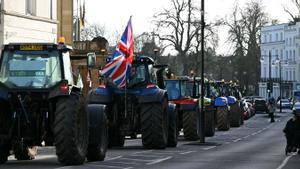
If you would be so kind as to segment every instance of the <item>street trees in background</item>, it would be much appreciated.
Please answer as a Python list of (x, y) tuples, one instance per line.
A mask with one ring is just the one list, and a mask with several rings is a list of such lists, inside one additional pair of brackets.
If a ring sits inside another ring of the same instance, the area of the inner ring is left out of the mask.
[[(229, 33), (228, 42), (233, 44), (234, 50), (233, 57), (231, 61), (233, 64), (233, 71), (237, 72), (237, 78), (242, 84), (242, 85), (247, 87), (250, 85), (255, 87), (255, 91), (252, 92), (257, 92), (257, 85), (259, 81), (260, 77), (260, 49), (259, 45), (260, 41), (260, 28), (268, 22), (268, 18), (266, 13), (265, 13), (261, 3), (259, 0), (255, 0), (257, 1), (252, 1), (246, 4), (246, 7), (240, 8), (238, 4), (235, 5), (233, 12), (229, 15), (228, 19), (223, 20), (224, 25), (229, 28)], [(243, 78), (246, 74), (247, 78)]]
[[(171, 47), (177, 51), (177, 74), (186, 74), (190, 72), (188, 71), (194, 70), (198, 73), (200, 62), (199, 56), (200, 50), (200, 41), (201, 37), (200, 32), (200, 10), (195, 4), (192, 0), (171, 0), (171, 5), (169, 9), (165, 9), (154, 16), (154, 22), (156, 25), (156, 30), (154, 34), (157, 37), (166, 44), (167, 47)], [(207, 24), (206, 29), (208, 30), (206, 35), (206, 42), (211, 42), (210, 44), (216, 45), (218, 40), (216, 32), (210, 27), (214, 24)]]
[[(295, 8), (295, 10), (290, 9), (289, 8), (285, 6), (283, 7), (285, 12), (287, 12), (290, 16), (291, 17), (293, 22), (295, 22), (300, 21), (300, 16), (299, 18), (300, 14), (300, 0), (290, 0), (293, 4)], [(297, 12), (295, 14), (294, 10), (295, 11)]]
[(82, 41), (91, 40), (96, 37), (100, 37), (98, 36), (104, 37), (106, 33), (106, 31), (105, 26), (98, 24), (91, 24), (93, 25), (89, 25), (89, 26), (82, 29), (80, 35), (80, 40)]

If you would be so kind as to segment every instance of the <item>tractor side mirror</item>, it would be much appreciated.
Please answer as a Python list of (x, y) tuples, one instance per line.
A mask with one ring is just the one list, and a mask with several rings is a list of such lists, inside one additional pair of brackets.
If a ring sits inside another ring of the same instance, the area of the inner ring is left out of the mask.
[(87, 62), (88, 68), (94, 68), (96, 65), (96, 54), (94, 53), (88, 53), (87, 56)]

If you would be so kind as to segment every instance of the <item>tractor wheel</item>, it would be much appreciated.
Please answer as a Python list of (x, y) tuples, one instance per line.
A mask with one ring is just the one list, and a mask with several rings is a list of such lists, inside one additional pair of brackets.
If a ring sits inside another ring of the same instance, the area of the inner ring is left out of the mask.
[(1, 141), (0, 148), (0, 164), (3, 164), (7, 162), (9, 154), (9, 150), (7, 146), (3, 143)]
[(210, 137), (214, 136), (215, 132), (215, 110), (212, 108), (207, 108), (205, 111), (205, 136)]
[(37, 153), (37, 147), (33, 147), (29, 148), (30, 147), (25, 147), (25, 148), (18, 150), (15, 153), (15, 158), (18, 160), (31, 160), (35, 159), (35, 157)]
[[(108, 145), (108, 135), (107, 118), (104, 109), (100, 109), (99, 105), (89, 105), (88, 107), (88, 111), (90, 119), (89, 134), (89, 143), (87, 153), (87, 160), (90, 161), (103, 161), (106, 155), (106, 153)], [(92, 118), (94, 119), (92, 121), (91, 117)]]
[(238, 102), (234, 103), (234, 104), (230, 106), (230, 126), (233, 127), (240, 127), (241, 123), (242, 123), (241, 120), (241, 112), (240, 108), (238, 104)]
[(199, 138), (197, 130), (198, 128), (198, 122), (197, 111), (195, 110), (192, 110), (188, 111), (184, 111), (183, 114), (183, 129), (184, 137), (186, 140), (193, 141), (198, 140)]
[(77, 165), (81, 164), (85, 161), (88, 144), (88, 119), (87, 114), (84, 108), (84, 104), (81, 103), (78, 95), (72, 94), (70, 96), (58, 98), (56, 106), (55, 118), (54, 127), (54, 135), (55, 139), (56, 153), (58, 157), (59, 162), (66, 165)]
[(167, 110), (168, 102), (166, 98), (162, 103), (147, 103), (142, 105), (141, 112), (141, 124), (142, 142), (144, 147), (150, 149), (163, 149), (166, 147), (168, 139), (167, 137), (168, 135), (167, 118), (168, 114)]
[(230, 125), (229, 112), (227, 108), (225, 107), (218, 107), (217, 110), (217, 127), (219, 131), (226, 131), (230, 129)]
[[(9, 117), (10, 117), (8, 107), (9, 107), (7, 102), (7, 105), (4, 101), (0, 100), (0, 135), (8, 135), (9, 128), (11, 120)], [(0, 164), (2, 164), (6, 163), (8, 159), (10, 147), (9, 141), (2, 138), (2, 140), (0, 137)]]
[(112, 127), (109, 127), (108, 137), (109, 139), (108, 143), (108, 147), (123, 147), (125, 142), (125, 136), (121, 135), (121, 132), (119, 127), (115, 126), (110, 126)]
[(176, 147), (177, 145), (177, 139), (178, 135), (177, 128), (177, 111), (175, 110), (173, 111), (169, 111), (168, 114), (168, 145), (166, 146), (171, 147)]

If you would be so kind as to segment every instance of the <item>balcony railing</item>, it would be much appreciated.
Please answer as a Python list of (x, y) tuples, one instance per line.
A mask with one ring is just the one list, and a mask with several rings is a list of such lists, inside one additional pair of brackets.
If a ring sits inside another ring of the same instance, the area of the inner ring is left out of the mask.
[[(280, 78), (270, 78), (272, 79), (272, 83), (273, 82), (279, 83), (280, 81)], [(269, 82), (269, 78), (262, 78), (261, 77), (260, 82)], [(280, 82), (284, 83), (292, 83), (295, 81), (289, 80), (283, 80)]]

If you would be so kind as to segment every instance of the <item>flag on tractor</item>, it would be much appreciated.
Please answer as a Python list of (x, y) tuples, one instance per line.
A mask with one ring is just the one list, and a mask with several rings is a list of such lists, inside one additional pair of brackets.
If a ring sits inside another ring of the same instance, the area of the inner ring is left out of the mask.
[(132, 62), (133, 58), (134, 43), (133, 36), (131, 21), (131, 17), (128, 22), (127, 26), (121, 38), (121, 39), (117, 45), (116, 49), (112, 57), (109, 62), (105, 65), (101, 72), (103, 76), (112, 78), (113, 82), (120, 88), (124, 87), (126, 84), (127, 79), (129, 76)]

